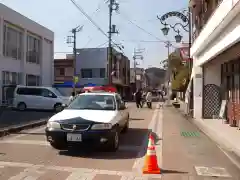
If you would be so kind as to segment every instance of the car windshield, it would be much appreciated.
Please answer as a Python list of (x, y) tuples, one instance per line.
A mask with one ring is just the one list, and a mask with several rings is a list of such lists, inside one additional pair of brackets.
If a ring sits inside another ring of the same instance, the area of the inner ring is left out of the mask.
[(55, 88), (50, 89), (54, 92), (53, 93), (57, 95), (58, 96), (67, 96), (67, 95)]
[(115, 110), (116, 108), (115, 99), (114, 101), (114, 96), (110, 95), (100, 95), (92, 94), (86, 95), (86, 94), (84, 95), (80, 95), (75, 98), (69, 105), (67, 108), (68, 109), (81, 109), (98, 110)]

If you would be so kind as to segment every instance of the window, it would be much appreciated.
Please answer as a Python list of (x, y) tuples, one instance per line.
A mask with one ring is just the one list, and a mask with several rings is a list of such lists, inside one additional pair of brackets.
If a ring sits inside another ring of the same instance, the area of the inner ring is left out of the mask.
[(26, 75), (26, 85), (29, 86), (40, 86), (40, 76), (32, 75), (28, 75), (30, 74)]
[(114, 101), (114, 96), (110, 95), (93, 95), (89, 94), (91, 95), (81, 95), (76, 97), (70, 104), (67, 108), (68, 109), (86, 109), (103, 110), (115, 110), (116, 108), (115, 99)]
[(63, 75), (64, 77), (65, 73), (65, 68), (59, 68), (59, 75)]
[(105, 78), (105, 74), (106, 74), (105, 68), (100, 68), (100, 78)]
[(3, 85), (11, 85), (15, 84), (16, 85), (21, 84), (21, 73), (14, 72), (2, 71), (2, 81)]
[(41, 96), (41, 89), (35, 88), (18, 88), (17, 90), (17, 94), (22, 95), (30, 95), (37, 96)]
[(10, 24), (5, 23), (4, 25), (3, 44), (3, 55), (7, 57), (10, 57), (14, 59), (19, 60), (23, 59), (23, 35), (22, 31), (16, 28), (12, 27), (10, 27)]
[(29, 35), (27, 37), (27, 50), (26, 54), (27, 62), (39, 64), (40, 62), (40, 39), (36, 37)]
[(84, 78), (92, 78), (93, 77), (92, 74), (92, 69), (81, 69), (81, 77)]

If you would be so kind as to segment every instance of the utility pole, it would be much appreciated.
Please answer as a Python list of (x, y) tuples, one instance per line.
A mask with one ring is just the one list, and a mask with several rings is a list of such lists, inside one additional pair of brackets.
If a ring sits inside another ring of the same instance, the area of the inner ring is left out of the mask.
[(73, 91), (76, 95), (76, 84), (78, 81), (78, 77), (76, 75), (76, 61), (77, 57), (76, 42), (76, 33), (81, 31), (83, 27), (84, 26), (77, 26), (77, 27), (72, 29), (71, 31), (73, 35), (72, 36), (68, 36), (67, 39), (67, 43), (69, 44), (73, 44), (73, 57), (74, 55), (73, 62), (73, 66), (74, 70), (73, 77)]
[(168, 107), (170, 105), (170, 101), (171, 87), (171, 75), (170, 60), (170, 47), (173, 45), (169, 42), (171, 41), (167, 41), (165, 46), (167, 49), (168, 56), (167, 67), (167, 81), (168, 79), (167, 83), (168, 81), (167, 92), (167, 103)]
[(138, 87), (137, 86), (137, 65), (139, 65), (137, 61), (138, 60), (143, 60), (143, 55), (142, 54), (145, 49), (138, 49), (134, 48), (134, 53), (133, 57), (134, 63), (134, 77), (135, 81), (134, 79), (135, 83), (135, 91), (136, 91)]
[(116, 34), (119, 32), (116, 29), (116, 25), (113, 25), (112, 22), (112, 17), (113, 11), (118, 11), (119, 9), (119, 4), (114, 1), (116, 0), (110, 0), (109, 5), (109, 30), (108, 35), (109, 33), (108, 39), (109, 43), (108, 41), (108, 77), (109, 85), (113, 84), (112, 83), (112, 58), (113, 54), (112, 45), (112, 34)]

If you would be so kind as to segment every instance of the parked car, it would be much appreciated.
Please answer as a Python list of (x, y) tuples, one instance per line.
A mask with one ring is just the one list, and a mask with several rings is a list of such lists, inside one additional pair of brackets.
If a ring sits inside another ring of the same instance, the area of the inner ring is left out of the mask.
[(53, 116), (49, 119), (47, 125), (46, 130), (46, 136), (52, 147), (59, 150), (68, 149), (68, 147), (73, 145), (94, 146), (102, 146), (106, 147), (106, 150), (112, 151), (116, 151), (119, 146), (119, 138), (120, 132), (126, 132), (129, 127), (129, 113), (120, 95), (114, 92), (93, 92), (91, 93), (84, 93), (76, 96), (76, 97), (64, 110)]
[(14, 91), (13, 103), (13, 107), (18, 109), (22, 111), (28, 109), (50, 110), (54, 110), (58, 112), (62, 110), (62, 104), (67, 104), (69, 101), (69, 96), (65, 96), (56, 89), (51, 87), (31, 86), (21, 86), (17, 85)]

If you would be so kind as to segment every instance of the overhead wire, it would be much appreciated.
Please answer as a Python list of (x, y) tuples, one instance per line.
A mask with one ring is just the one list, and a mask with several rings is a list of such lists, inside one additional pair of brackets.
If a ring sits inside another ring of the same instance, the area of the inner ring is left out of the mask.
[[(95, 21), (93, 21), (93, 19), (85, 12), (81, 6), (77, 4), (75, 0), (70, 0), (77, 9), (91, 22), (104, 36), (108, 38), (108, 34), (103, 31)], [(116, 44), (113, 40), (112, 43), (116, 46), (124, 53), (122, 48), (117, 45), (119, 44)]]

